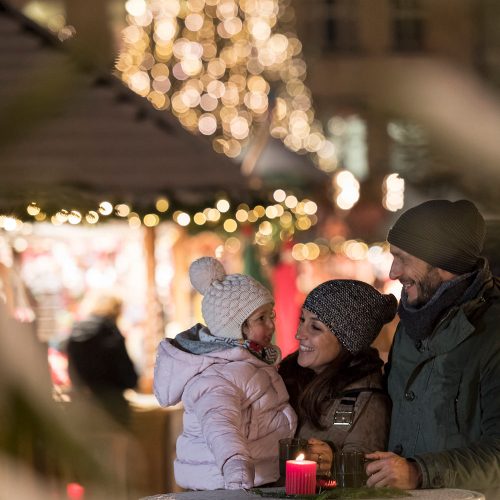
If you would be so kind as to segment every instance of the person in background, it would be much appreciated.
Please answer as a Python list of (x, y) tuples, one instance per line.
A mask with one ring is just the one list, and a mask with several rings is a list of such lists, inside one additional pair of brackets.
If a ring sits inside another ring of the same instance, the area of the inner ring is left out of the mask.
[(491, 274), (486, 260), (481, 255), (485, 234), (485, 221), (475, 205), (469, 201), (430, 200), (410, 209), (401, 215), (389, 232), (388, 239), (393, 257), (390, 278), (399, 280), (403, 286), (399, 308), (400, 319), (386, 369), (388, 376), (388, 388), (393, 404), (388, 452), (377, 452), (367, 456), (375, 460), (367, 466), (369, 486), (388, 486), (406, 489), (423, 488), (463, 488), (484, 491), (489, 499), (500, 499), (500, 300), (499, 282)]
[(273, 297), (267, 289), (251, 277), (239, 274), (226, 274), (221, 263), (209, 256), (192, 262), (189, 272), (192, 286), (203, 295), (202, 311), (207, 327), (199, 324), (171, 339), (165, 339), (159, 345), (154, 377), (154, 392), (160, 404), (166, 406), (182, 402), (184, 407), (183, 431), (177, 442), (174, 469), (176, 482), (184, 489), (202, 490), (249, 488), (273, 482), (279, 477), (278, 454), (278, 440), (293, 436), (296, 425), (296, 415), (289, 403), (285, 386), (274, 365), (279, 361), (279, 352), (271, 343), (274, 327)]
[(124, 425), (128, 424), (130, 416), (129, 405), (123, 395), (123, 390), (136, 387), (138, 377), (134, 365), (127, 352), (125, 340), (116, 323), (122, 311), (122, 300), (115, 294), (104, 292), (93, 294), (86, 299), (89, 309), (89, 315), (84, 319), (74, 324), (66, 346), (68, 358), (68, 368), (73, 387), (72, 399), (91, 396), (118, 422)]
[[(80, 402), (77, 411), (69, 413), (61, 403), (52, 399), (52, 385), (48, 374), (46, 353), (34, 336), (28, 323), (22, 323), (13, 319), (0, 299), (0, 498), (14, 498), (40, 500), (69, 498), (69, 486), (85, 489), (85, 498), (91, 499), (125, 498), (123, 493), (127, 491), (127, 498), (139, 498), (145, 495), (132, 473), (118, 475), (113, 461), (119, 453), (102, 434), (93, 440), (89, 429), (105, 429), (109, 434), (109, 423), (88, 399)], [(134, 440), (130, 440), (128, 449), (137, 462), (142, 459), (141, 451)], [(133, 473), (138, 468), (134, 464)]]
[(384, 295), (368, 284), (360, 281), (339, 279), (325, 282), (311, 291), (304, 302), (296, 337), (299, 342), (299, 350), (284, 359), (279, 369), (290, 395), (290, 402), (300, 417), (297, 437), (309, 439), (308, 457), (317, 462), (319, 475), (327, 475), (331, 472), (334, 453), (341, 450), (368, 452), (385, 448), (389, 429), (390, 401), (383, 388), (381, 368), (383, 364), (376, 350), (370, 347), (384, 324), (392, 320), (396, 314), (397, 300), (393, 295)]

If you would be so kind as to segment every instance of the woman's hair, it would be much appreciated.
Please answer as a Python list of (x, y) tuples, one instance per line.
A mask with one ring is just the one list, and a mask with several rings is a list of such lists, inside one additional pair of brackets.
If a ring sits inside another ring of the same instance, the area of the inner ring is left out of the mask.
[(279, 368), (279, 372), (284, 381), (290, 396), (290, 403), (297, 413), (301, 425), (308, 422), (318, 430), (324, 430), (325, 426), (321, 424), (321, 418), (330, 402), (348, 385), (375, 371), (379, 371), (383, 363), (380, 359), (376, 350), (372, 348), (368, 348), (356, 354), (352, 354), (342, 346), (339, 355), (323, 370), (317, 374), (311, 369), (302, 367), (298, 364), (298, 350), (286, 357)]
[(121, 298), (115, 293), (106, 291), (90, 292), (85, 298), (82, 304), (82, 311), (86, 314), (107, 317), (116, 320), (121, 313), (123, 302)]

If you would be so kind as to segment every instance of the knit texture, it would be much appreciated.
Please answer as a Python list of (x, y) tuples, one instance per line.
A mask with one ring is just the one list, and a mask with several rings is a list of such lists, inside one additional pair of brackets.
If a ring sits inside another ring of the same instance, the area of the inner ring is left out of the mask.
[(397, 308), (397, 300), (393, 294), (384, 295), (368, 284), (357, 280), (330, 280), (320, 285), (311, 291), (304, 302), (304, 308), (313, 313), (326, 325), (348, 351), (355, 354), (368, 347), (378, 335), (383, 325), (394, 318)]
[(453, 202), (446, 200), (430, 200), (410, 209), (402, 214), (388, 233), (388, 242), (408, 253), (434, 266), (455, 274), (463, 274), (472, 271), (477, 265), (483, 247), (486, 229), (484, 219), (474, 204), (466, 199)]
[(198, 291), (204, 295), (202, 302), (202, 314), (208, 328), (213, 335), (221, 337), (243, 339), (242, 324), (256, 309), (266, 304), (274, 303), (273, 295), (266, 288), (252, 277), (240, 274), (226, 274), (222, 265), (219, 261), (211, 257), (202, 257), (191, 264), (189, 271), (191, 283)]

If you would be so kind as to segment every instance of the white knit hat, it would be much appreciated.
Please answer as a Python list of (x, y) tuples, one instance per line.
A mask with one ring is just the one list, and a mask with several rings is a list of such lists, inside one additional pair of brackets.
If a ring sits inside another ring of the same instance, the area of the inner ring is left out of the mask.
[(242, 325), (247, 318), (258, 308), (269, 303), (274, 303), (273, 296), (263, 285), (250, 276), (238, 274), (227, 275), (221, 263), (213, 257), (202, 257), (191, 264), (189, 271), (190, 280), (194, 288), (204, 296), (202, 303), (202, 313), (207, 326), (212, 334), (216, 336), (230, 338), (243, 338)]

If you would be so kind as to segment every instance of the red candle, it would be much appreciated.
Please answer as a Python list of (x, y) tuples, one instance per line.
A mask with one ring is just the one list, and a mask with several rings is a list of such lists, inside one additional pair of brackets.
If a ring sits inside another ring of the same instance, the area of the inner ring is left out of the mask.
[(286, 460), (286, 471), (285, 490), (287, 495), (306, 495), (315, 494), (316, 486), (316, 462), (308, 460), (304, 460), (304, 455), (300, 454), (295, 460)]
[(71, 483), (67, 483), (67, 498), (71, 500), (80, 500), (84, 498), (84, 487), (81, 485), (75, 482)]

